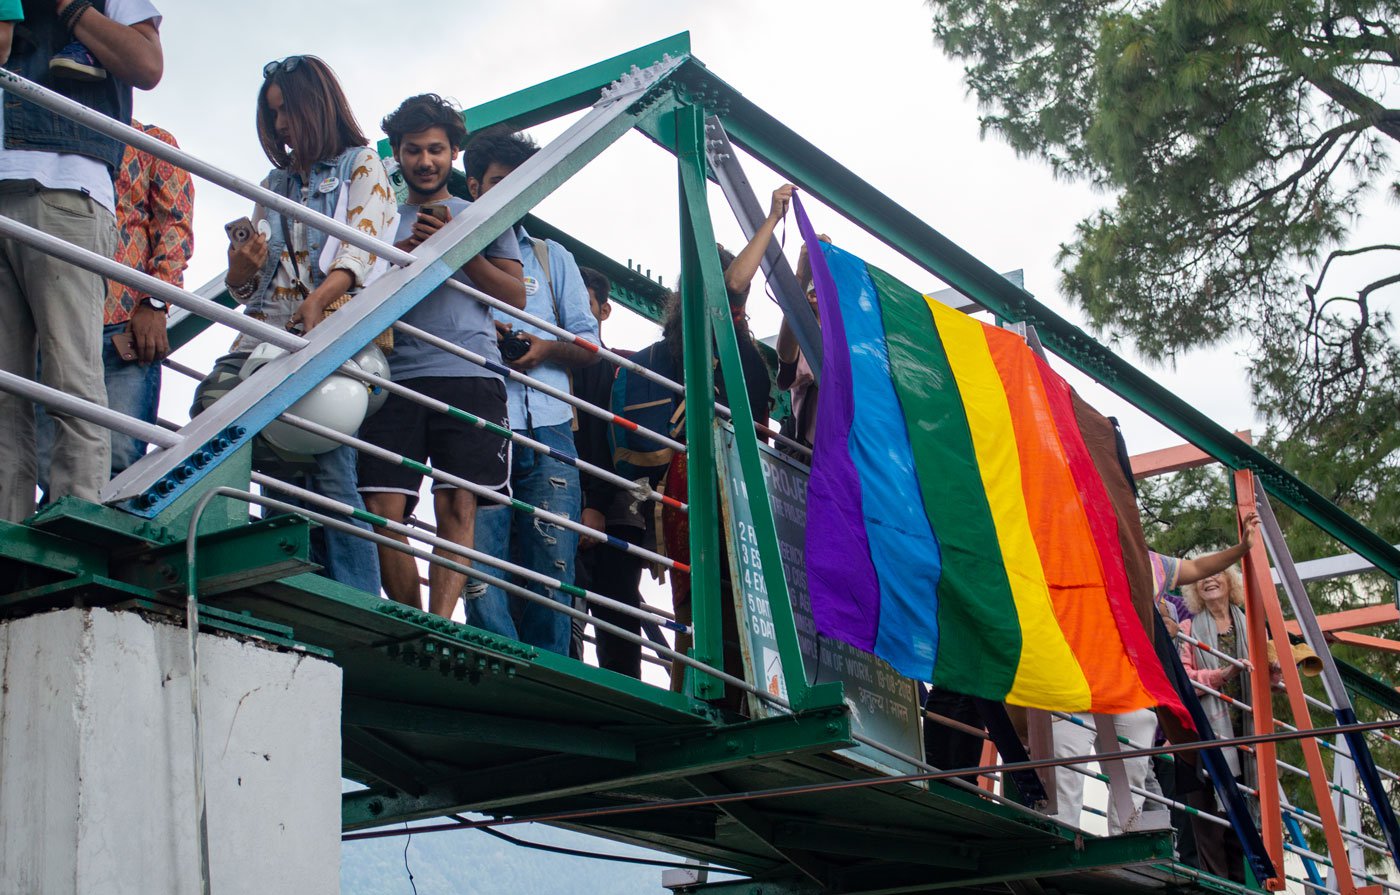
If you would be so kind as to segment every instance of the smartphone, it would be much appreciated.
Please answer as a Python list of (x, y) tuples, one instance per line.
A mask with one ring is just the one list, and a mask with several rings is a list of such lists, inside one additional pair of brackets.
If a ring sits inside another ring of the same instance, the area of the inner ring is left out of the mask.
[(420, 206), (419, 213), (435, 218), (445, 223), (448, 220), (449, 212), (445, 205), (437, 204)]
[(256, 230), (250, 219), (245, 216), (226, 224), (225, 228), (232, 246), (237, 247), (242, 245), (252, 239)]
[(111, 341), (118, 355), (123, 361), (130, 362), (138, 360), (132, 337), (129, 332), (114, 333), (111, 337)]

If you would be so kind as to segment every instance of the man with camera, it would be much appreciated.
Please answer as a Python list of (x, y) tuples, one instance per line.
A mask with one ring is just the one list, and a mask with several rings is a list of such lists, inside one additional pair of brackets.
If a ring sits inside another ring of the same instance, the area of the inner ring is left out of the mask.
[[(411, 252), (471, 204), (450, 194), (447, 185), (452, 163), (467, 136), (461, 113), (436, 94), (408, 98), (382, 122), (408, 189), (408, 203), (401, 206), (396, 246)], [(440, 414), (399, 395), (391, 393), (380, 410), (364, 422), (359, 437), (398, 453), (493, 490), (508, 486), (510, 445), (506, 439), (454, 417)], [(398, 332), (391, 360), (392, 378), (406, 387), (504, 427), (508, 425), (505, 387), (500, 374)], [(483, 304), (442, 284), (403, 316), (403, 321), (494, 361), (501, 359), (490, 312)], [(508, 231), (454, 273), (454, 278), (516, 307), (526, 306), (519, 247)], [(401, 523), (417, 504), (422, 475), (361, 453), (358, 474), (359, 489), (370, 512)], [(432, 488), (439, 537), (473, 548), (477, 503), (473, 493), (436, 482)], [(395, 600), (421, 609), (418, 566), (410, 555), (379, 546), (381, 577), (385, 592)], [(429, 571), (429, 611), (449, 619), (467, 582), (465, 575), (434, 564)], [(406, 538), (378, 528), (379, 533), (406, 542)], [(437, 551), (460, 563), (462, 556)]]
[[(133, 88), (152, 89), (163, 75), (163, 59), (158, 32), (160, 14), (147, 0), (25, 0), (22, 23), (14, 27), (8, 69), (117, 120), (130, 121)], [(108, 258), (117, 242), (113, 176), (123, 157), (123, 144), (11, 95), (5, 102), (0, 160), (0, 214)], [(102, 277), (12, 240), (0, 241), (0, 369), (33, 379), (37, 353), (43, 353), (43, 383), (96, 404), (107, 404), (102, 361), (103, 310), (106, 291)], [(50, 458), (49, 491), (54, 499), (70, 495), (94, 502), (110, 474), (110, 436), (103, 426), (61, 412), (52, 414), (56, 431)], [(0, 394), (0, 518), (17, 522), (34, 512), (37, 476), (33, 406), (15, 395)], [(102, 80), (80, 81), (58, 75), (50, 63), (77, 40), (106, 72)]]
[[(572, 255), (556, 242), (534, 239), (519, 225), (514, 229), (524, 267), (527, 312), (596, 344), (599, 337), (596, 319), (590, 311), (587, 290)], [(572, 584), (578, 534), (543, 520), (519, 514), (506, 507), (492, 506), (478, 510), (477, 549)], [(467, 622), (546, 650), (567, 655), (570, 637), (570, 617), (539, 603), (506, 596), (499, 588), (491, 587), (467, 602)], [(569, 371), (596, 362), (597, 354), (584, 347), (557, 339), (541, 328), (497, 317), (503, 337), (502, 353), (509, 365), (562, 391), (570, 390)], [(512, 461), (511, 484), (513, 494), (522, 501), (578, 521), (582, 493), (576, 467), (535, 451), (516, 451)], [(573, 432), (573, 409), (562, 401), (511, 381), (507, 386), (511, 428), (569, 456), (576, 456)], [(474, 199), (483, 195), (538, 151), (538, 147), (525, 136), (502, 129), (486, 129), (474, 135), (467, 146), (464, 159), (468, 188)], [(569, 597), (526, 581), (516, 582), (567, 605)]]

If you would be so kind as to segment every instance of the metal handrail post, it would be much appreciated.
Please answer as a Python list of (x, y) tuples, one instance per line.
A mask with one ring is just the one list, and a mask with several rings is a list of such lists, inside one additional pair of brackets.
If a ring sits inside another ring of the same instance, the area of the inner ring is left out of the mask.
[[(1314, 795), (1317, 813), (1322, 820), (1328, 849), (1339, 872), (1338, 885), (1342, 895), (1354, 895), (1356, 888), (1351, 876), (1345, 845), (1330, 797), (1328, 777), (1317, 741), (1306, 739), (1300, 742)], [(1247, 599), (1252, 607), (1262, 608), (1269, 630), (1275, 632), (1281, 643), (1287, 644), (1287, 633), (1281, 605), (1270, 574), (1266, 546), (1259, 540), (1245, 556), (1243, 565)], [(1283, 661), (1281, 665), (1285, 689), (1295, 725), (1312, 727), (1312, 720), (1303, 693), (1300, 674), (1293, 662)], [(1241, 531), (1245, 517), (1257, 508), (1254, 475), (1246, 469), (1234, 472), (1233, 482)], [(1271, 691), (1267, 686), (1269, 665), (1266, 654), (1250, 651), (1256, 670), (1254, 678), (1261, 679), (1266, 688), (1263, 696), (1254, 698), (1256, 730), (1267, 707), (1272, 722)], [(1271, 819), (1279, 826), (1281, 842), (1281, 821), (1278, 813)], [(1261, 774), (1261, 796), (1263, 792), (1263, 779)], [(1269, 755), (1271, 768), (1274, 756)], [(1260, 767), (1264, 765), (1261, 754)]]
[[(723, 619), (726, 608), (721, 606), (720, 569), (725, 560), (720, 547), (720, 518), (716, 472), (713, 352), (714, 323), (707, 306), (712, 302), (724, 302), (723, 296), (707, 296), (701, 258), (713, 252), (699, 252), (693, 227), (697, 216), (705, 211), (704, 201), (687, 193), (686, 180), (696, 169), (704, 176), (703, 111), (688, 104), (674, 113), (679, 146), (678, 164), (681, 246), (681, 297), (683, 352), (686, 391), (687, 501), (690, 506), (690, 590), (695, 658), (708, 664), (723, 668)], [(693, 693), (700, 698), (713, 700), (723, 697), (723, 688), (714, 677), (696, 676), (693, 680)]]

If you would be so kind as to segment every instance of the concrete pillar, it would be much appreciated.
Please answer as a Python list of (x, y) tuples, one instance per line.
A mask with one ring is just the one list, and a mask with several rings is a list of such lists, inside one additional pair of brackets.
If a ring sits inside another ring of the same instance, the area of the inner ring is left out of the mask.
[[(197, 813), (194, 795), (186, 629), (129, 612), (69, 609), (0, 623), (0, 892), (24, 895), (199, 893)], [(199, 641), (204, 766), (213, 892), (219, 895), (290, 892), (306, 895), (337, 892), (340, 850), (340, 669), (331, 662), (207, 633)]]

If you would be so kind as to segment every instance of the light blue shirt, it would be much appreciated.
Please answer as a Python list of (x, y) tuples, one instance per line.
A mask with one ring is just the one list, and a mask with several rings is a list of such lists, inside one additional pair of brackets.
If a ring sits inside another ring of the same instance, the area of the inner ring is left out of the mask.
[[(515, 230), (519, 244), (527, 298), (525, 310), (533, 316), (555, 323), (560, 327), (595, 344), (599, 341), (598, 324), (590, 309), (587, 290), (572, 254), (555, 241), (547, 240), (549, 267), (548, 277), (539, 264), (532, 240), (522, 226)], [(572, 422), (574, 409), (567, 403), (508, 379), (506, 385), (511, 428), (518, 431)], [(557, 364), (543, 364), (529, 371), (528, 375), (564, 392), (570, 392), (569, 370)], [(536, 326), (493, 310), (496, 321), (513, 324), (514, 329), (549, 339), (557, 338)]]

